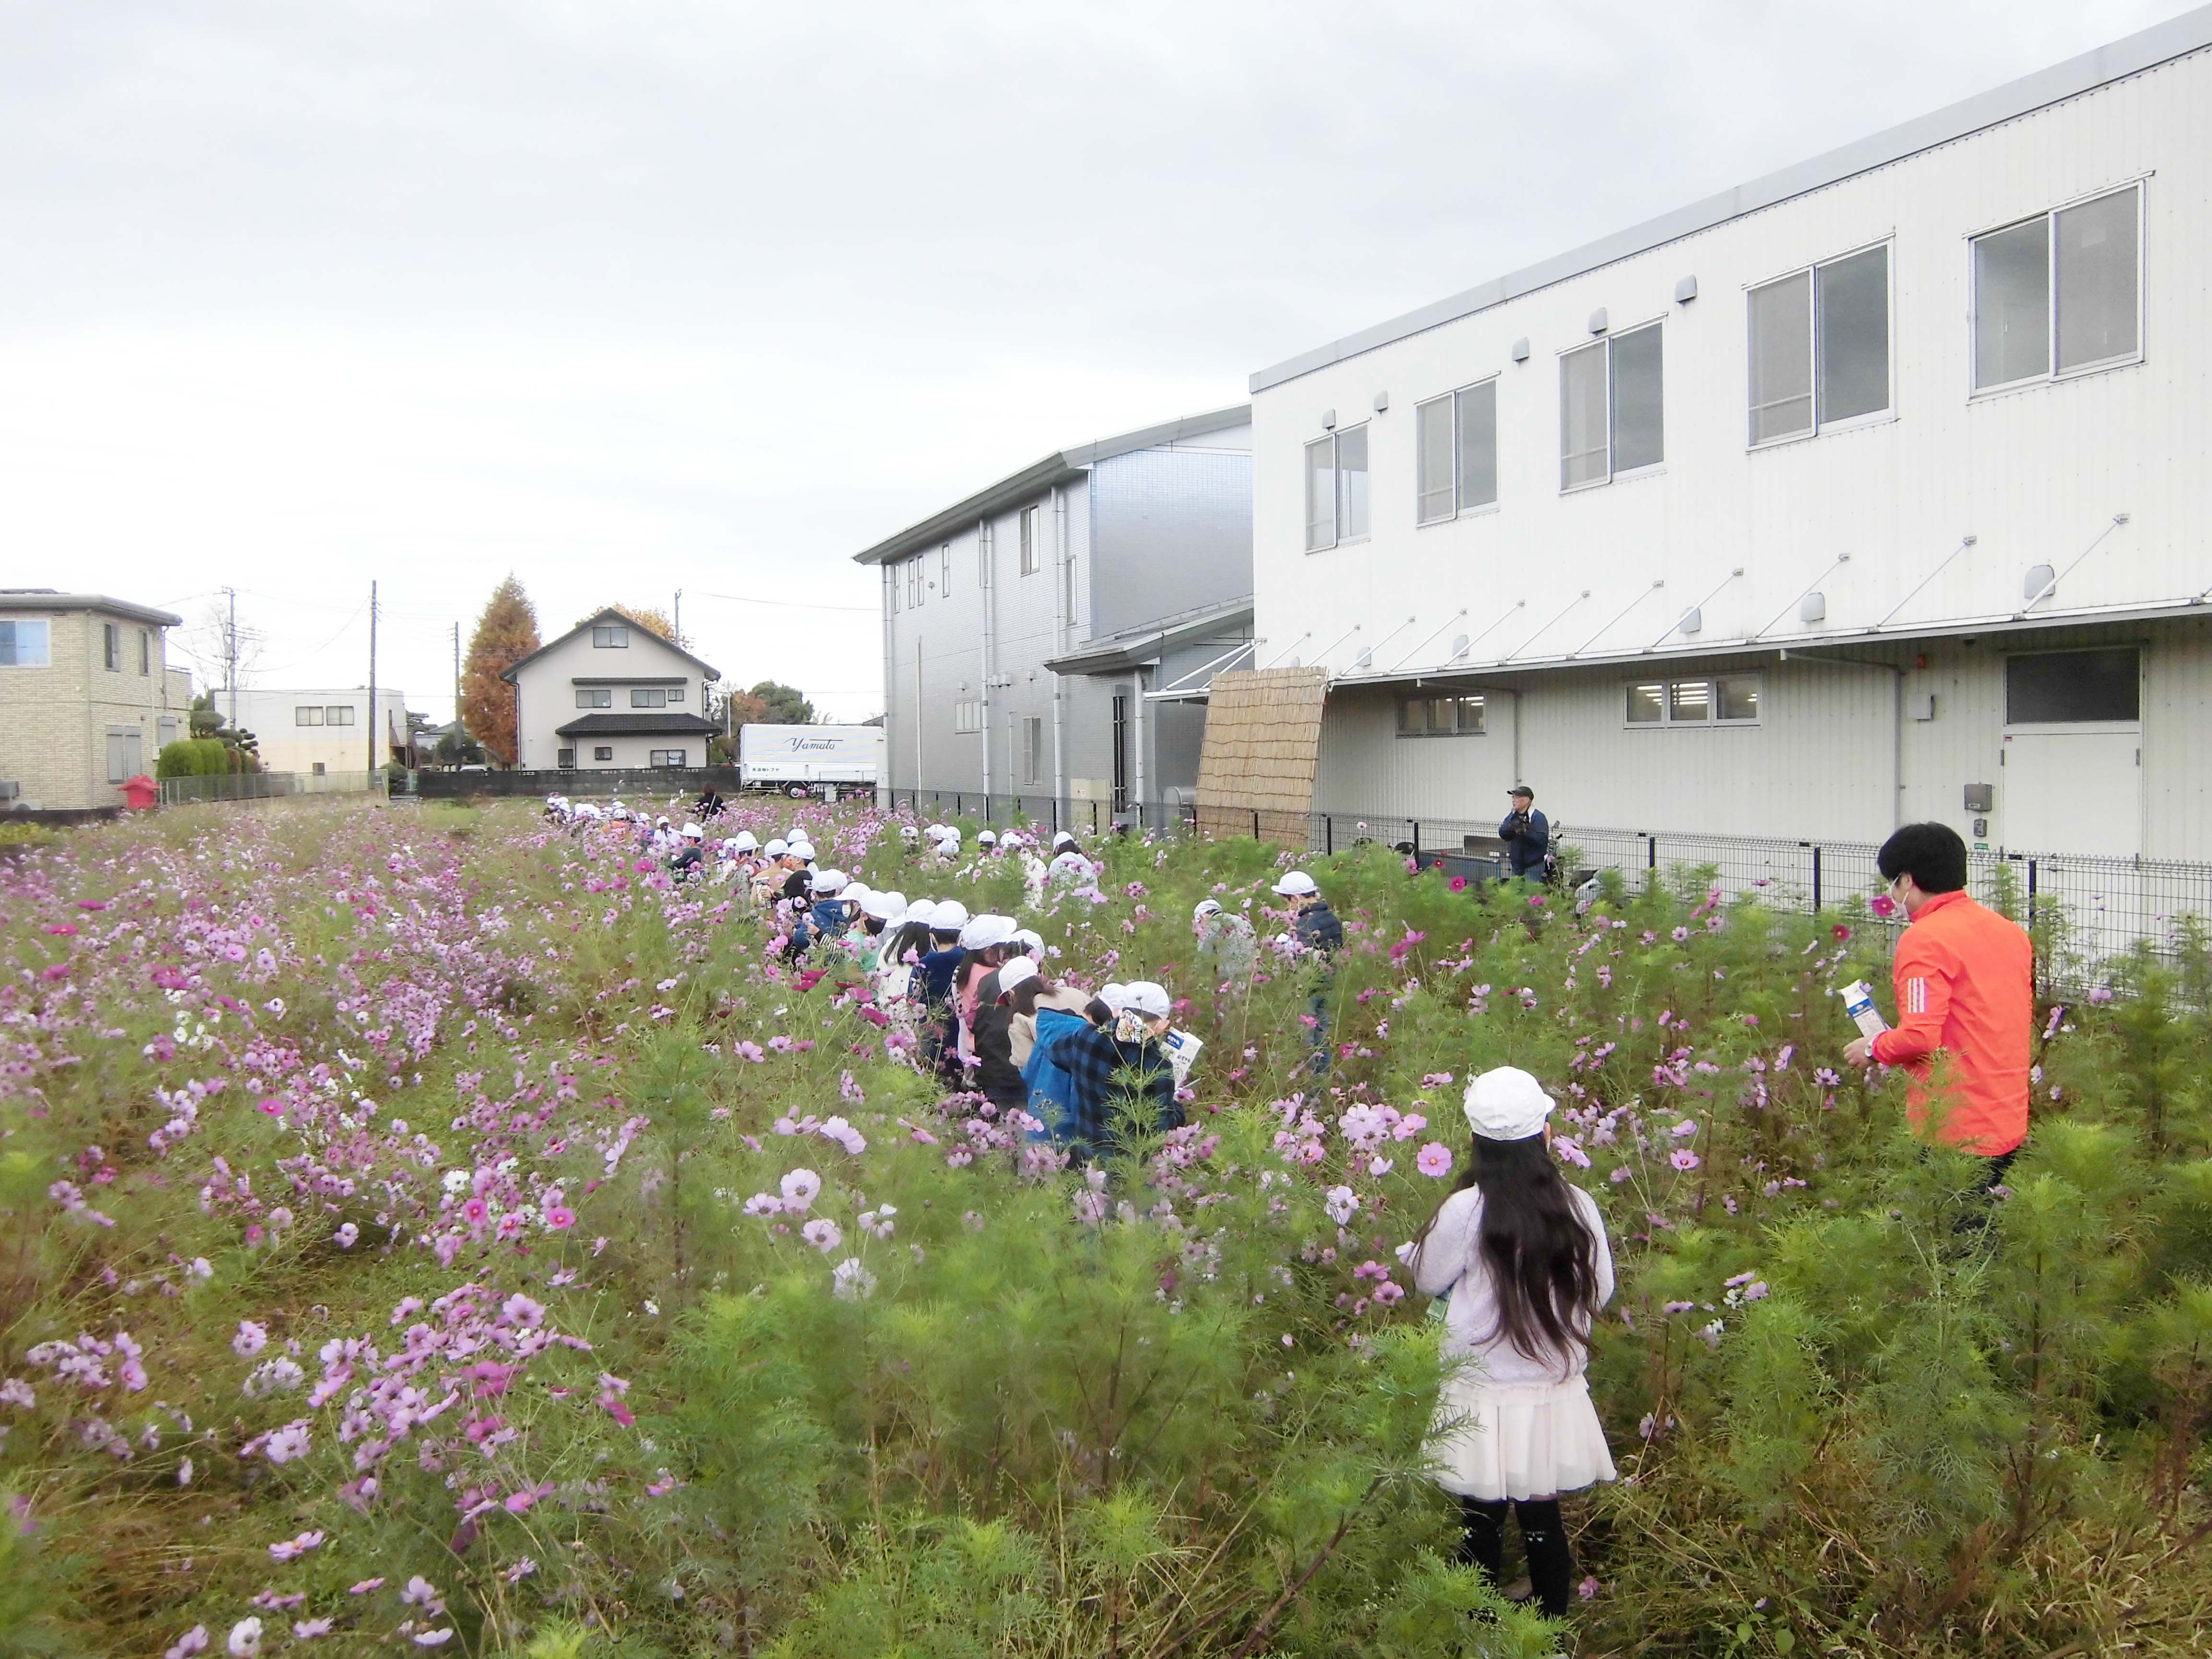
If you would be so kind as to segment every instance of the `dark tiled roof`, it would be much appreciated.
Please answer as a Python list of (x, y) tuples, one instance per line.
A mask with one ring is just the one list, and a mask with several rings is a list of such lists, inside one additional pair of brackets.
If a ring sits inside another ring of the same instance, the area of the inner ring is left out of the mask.
[(714, 735), (721, 732), (721, 726), (690, 713), (639, 711), (634, 712), (589, 714), (556, 729), (562, 738), (634, 735)]

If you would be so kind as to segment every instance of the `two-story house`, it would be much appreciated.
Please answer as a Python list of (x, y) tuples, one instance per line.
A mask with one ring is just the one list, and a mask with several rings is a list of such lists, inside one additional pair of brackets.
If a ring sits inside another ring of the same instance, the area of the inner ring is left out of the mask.
[(708, 740), (720, 729), (703, 717), (704, 687), (720, 678), (718, 670), (615, 610), (605, 611), (513, 665), (501, 677), (516, 687), (519, 769), (526, 770), (659, 769), (706, 766)]
[(112, 811), (123, 805), (123, 782), (153, 771), (161, 744), (189, 734), (189, 680), (167, 663), (165, 631), (183, 621), (173, 613), (100, 595), (12, 587), (0, 590), (0, 811), (75, 817)]
[(2069, 62), (1304, 353), (1252, 376), (1258, 669), (1321, 687), (1312, 806), (1322, 811), (1494, 823), (1517, 781), (1570, 824), (1877, 841), (1901, 821), (1940, 818), (1989, 848), (2212, 859), (2212, 319), (2199, 260), (2212, 252), (2212, 8), (2203, 8)]
[(886, 722), (891, 789), (1019, 797), (1042, 820), (1057, 799), (1060, 822), (1104, 825), (1118, 812), (1170, 811), (1195, 783), (1211, 672), (1249, 654), (1251, 598), (1251, 467), (1249, 410), (1242, 404), (1062, 450), (980, 489), (854, 556), (880, 568)]

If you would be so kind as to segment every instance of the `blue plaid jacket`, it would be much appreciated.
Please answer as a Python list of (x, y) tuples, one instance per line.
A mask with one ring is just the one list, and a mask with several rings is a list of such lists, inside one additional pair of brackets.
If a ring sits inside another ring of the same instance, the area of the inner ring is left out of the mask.
[(1149, 1116), (1155, 1133), (1181, 1127), (1184, 1118), (1176, 1097), (1173, 1067), (1158, 1043), (1148, 1036), (1140, 1042), (1119, 1042), (1109, 1030), (1091, 1028), (1066, 1032), (1053, 1045), (1051, 1059), (1066, 1075), (1069, 1097), (1065, 1103), (1064, 1138), (1078, 1159), (1095, 1157), (1115, 1145), (1118, 1116), (1124, 1109), (1133, 1109), (1140, 1119)]

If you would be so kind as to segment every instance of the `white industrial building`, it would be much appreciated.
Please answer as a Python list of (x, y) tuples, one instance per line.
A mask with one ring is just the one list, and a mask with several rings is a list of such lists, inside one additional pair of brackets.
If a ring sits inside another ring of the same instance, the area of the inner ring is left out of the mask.
[(1877, 841), (1899, 821), (1940, 818), (1991, 848), (2212, 860), (2212, 649), (2205, 605), (2212, 576), (2212, 7), (1303, 355), (1252, 376), (1256, 665), (1304, 664), (1325, 671), (1314, 810), (1481, 824), (1501, 816), (1509, 785), (1526, 779), (1556, 821), (1660, 831)]
[(915, 791), (1000, 811), (1018, 795), (1032, 818), (1103, 828), (1123, 812), (1157, 821), (1182, 809), (1196, 781), (1206, 708), (1184, 696), (1217, 667), (1249, 659), (1252, 614), (1250, 424), (1240, 404), (1057, 452), (967, 496), (854, 556), (882, 570), (883, 657), (890, 790)]
[(404, 693), (397, 688), (379, 687), (374, 695), (374, 717), (370, 692), (364, 687), (330, 689), (225, 688), (215, 693), (218, 711), (235, 727), (253, 733), (264, 771), (325, 776), (370, 771), (373, 734), (380, 720), (384, 735), (374, 766), (381, 766), (396, 758), (404, 762), (411, 751)]

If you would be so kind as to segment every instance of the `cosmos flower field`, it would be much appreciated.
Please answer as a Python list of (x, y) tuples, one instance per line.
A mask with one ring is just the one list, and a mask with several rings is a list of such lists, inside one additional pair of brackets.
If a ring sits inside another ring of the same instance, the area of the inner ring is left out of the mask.
[[(1693, 870), (1574, 906), (1523, 889), (1462, 892), (1371, 846), (1309, 862), (1348, 932), (1334, 971), (1264, 948), (1255, 983), (1217, 982), (1193, 951), (1191, 906), (1209, 896), (1279, 935), (1269, 888), (1289, 854), (1251, 842), (1114, 844), (1097, 890), (1035, 905), (1017, 860), (921, 855), (866, 807), (807, 811), (822, 859), (884, 886), (1021, 915), (1075, 983), (1157, 978), (1206, 1044), (1179, 1130), (1085, 1172), (911, 1068), (850, 964), (788, 962), (728, 885), (678, 884), (617, 830), (549, 827), (528, 807), (294, 803), (174, 810), (0, 861), (0, 1654), (1079, 1655), (1548, 1655), (1562, 1634), (1453, 1565), (1454, 1515), (1423, 1474), (1440, 1330), (1394, 1255), (1465, 1169), (1460, 1087), (1490, 1065), (1527, 1066), (1561, 1099), (1556, 1153), (1605, 1209), (1622, 1276), (1590, 1371), (1622, 1482), (1567, 1502), (1582, 1582), (1575, 1652), (2199, 1653), (2212, 1613), (2203, 1431), (2212, 1421), (2212, 1130), (2202, 941), (2115, 969), (2117, 1000), (2040, 1008), (2034, 1138), (1984, 1226), (1958, 1160), (1908, 1139), (1896, 1079), (1841, 1076), (1840, 983), (1886, 977), (1889, 938), (1856, 900), (1815, 917), (1756, 896), (1723, 906)], [(738, 808), (731, 829), (783, 830), (781, 803)], [(1332, 1065), (1310, 1067), (1318, 990)]]

